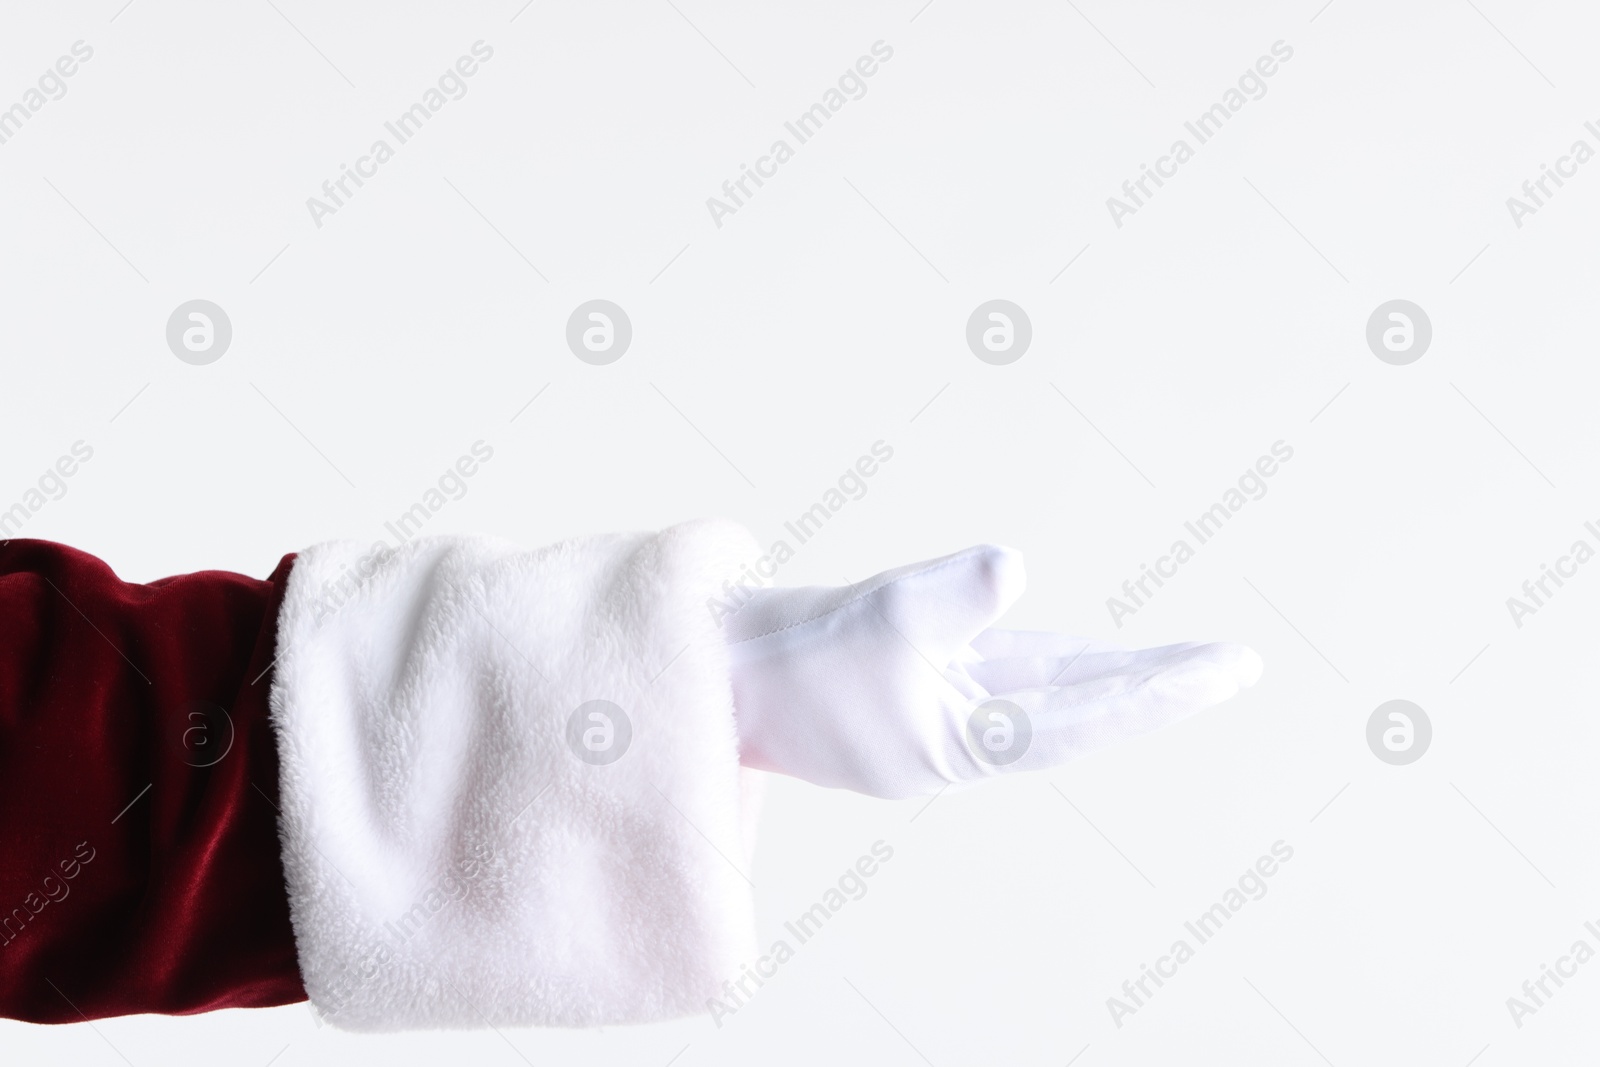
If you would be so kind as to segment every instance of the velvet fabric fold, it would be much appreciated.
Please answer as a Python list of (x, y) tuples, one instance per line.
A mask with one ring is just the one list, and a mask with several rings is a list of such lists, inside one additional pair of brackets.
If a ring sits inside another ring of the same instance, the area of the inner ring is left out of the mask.
[(278, 843), (279, 767), (268, 707), (280, 605), (295, 556), (285, 556), (267, 580), (211, 570), (138, 585), (121, 581), (105, 563), (81, 551), (44, 541), (14, 540), (0, 545), (0, 1017), (60, 1024), (133, 1013), (195, 1013), (223, 1008), (274, 1006), (304, 1000)]

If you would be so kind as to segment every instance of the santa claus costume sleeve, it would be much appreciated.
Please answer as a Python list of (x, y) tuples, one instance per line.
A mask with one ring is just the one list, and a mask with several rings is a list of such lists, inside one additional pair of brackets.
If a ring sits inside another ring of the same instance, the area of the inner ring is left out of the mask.
[(754, 952), (749, 860), (756, 789), (740, 765), (725, 643), (707, 604), (758, 550), (742, 528), (705, 521), (650, 534), (585, 538), (532, 550), (478, 537), (425, 538), (394, 548), (334, 541), (288, 556), (265, 581), (211, 571), (139, 585), (121, 582), (100, 560), (57, 544), (19, 540), (0, 546), (0, 1017), (66, 1023), (134, 1012), (184, 1013), (310, 1001), (325, 1020), (355, 1030), (534, 1025), (584, 1026), (663, 1019), (699, 1012)]

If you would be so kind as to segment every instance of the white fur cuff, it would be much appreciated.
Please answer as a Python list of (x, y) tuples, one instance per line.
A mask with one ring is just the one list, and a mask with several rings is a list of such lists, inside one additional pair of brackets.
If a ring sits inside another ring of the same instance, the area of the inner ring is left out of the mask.
[(316, 1010), (339, 1026), (362, 1030), (529, 1025), (584, 1026), (660, 1019), (698, 1012), (753, 951), (753, 925), (738, 749), (725, 644), (704, 605), (757, 549), (749, 534), (732, 524), (704, 521), (657, 534), (587, 538), (531, 551), (477, 537), (426, 538), (374, 556), (348, 541), (318, 545), (297, 556), (280, 617), (272, 707), (281, 761), (283, 855), (302, 978)]

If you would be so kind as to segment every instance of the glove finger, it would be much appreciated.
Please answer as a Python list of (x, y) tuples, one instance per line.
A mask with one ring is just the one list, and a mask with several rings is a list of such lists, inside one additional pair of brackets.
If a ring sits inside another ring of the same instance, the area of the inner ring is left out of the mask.
[[(1151, 732), (1226, 700), (1258, 680), (1262, 670), (1261, 658), (1248, 647), (1226, 643), (1186, 645), (1083, 657), (1099, 661), (1090, 673), (1069, 684), (1003, 692), (997, 697), (1018, 706), (1026, 715), (1026, 746), (1021, 754), (999, 763), (997, 770), (1028, 770), (1055, 767), (1077, 756)], [(1025, 728), (1019, 725), (1015, 732), (1019, 738)]]

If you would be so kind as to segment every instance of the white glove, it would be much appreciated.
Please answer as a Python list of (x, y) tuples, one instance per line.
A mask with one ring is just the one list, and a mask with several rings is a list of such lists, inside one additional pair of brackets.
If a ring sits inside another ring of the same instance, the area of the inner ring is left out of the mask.
[(854, 586), (760, 589), (726, 622), (742, 763), (820, 784), (888, 798), (924, 795), (1007, 771), (1052, 768), (1086, 752), (1152, 731), (1222, 701), (1254, 683), (1263, 669), (1259, 655), (1241, 645), (1189, 643), (1135, 651), (1063, 634), (987, 629), (1023, 592), (1025, 577), (1020, 552), (982, 544), (943, 558), (891, 570)]

